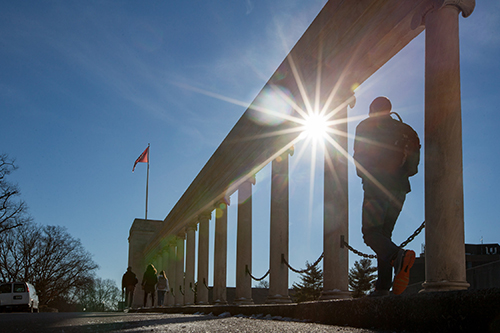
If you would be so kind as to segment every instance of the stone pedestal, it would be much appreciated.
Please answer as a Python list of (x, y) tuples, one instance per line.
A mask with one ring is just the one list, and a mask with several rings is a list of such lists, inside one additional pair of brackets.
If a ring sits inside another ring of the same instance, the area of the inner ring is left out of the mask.
[[(323, 289), (321, 296), (321, 300), (344, 298), (350, 298), (351, 294), (348, 290), (348, 272), (349, 256), (348, 249), (342, 246), (341, 241), (342, 236), (348, 242), (348, 212), (349, 208), (348, 201), (348, 166), (347, 153), (348, 149), (347, 140), (347, 121), (340, 123), (333, 128), (334, 132), (331, 136), (334, 142), (325, 141), (324, 172), (324, 226), (323, 243), (324, 251), (323, 274), (324, 278)], [(335, 115), (335, 119), (347, 119), (347, 105), (341, 107), (340, 111)]]
[(187, 228), (186, 247), (186, 252), (185, 287), (185, 293), (184, 297), (185, 305), (193, 305), (195, 301), (194, 289), (195, 259), (196, 243), (195, 235), (196, 229), (196, 225), (192, 225)]
[(425, 230), (426, 240), (426, 281), (423, 285), (425, 291), (442, 291), (467, 289), (469, 285), (466, 280), (464, 234), (463, 181), (462, 152), (462, 135), (461, 112), (458, 14), (461, 10), (472, 11), (474, 1), (446, 1), (446, 5), (440, 8), (434, 8), (425, 15), (425, 86), (425, 213), (426, 226)]
[(211, 217), (211, 213), (206, 213), (198, 216), (199, 228), (198, 258), (198, 267), (197, 290), (197, 296), (196, 303), (201, 305), (209, 303), (208, 290), (208, 279), (209, 257), (209, 221)]
[(129, 238), (129, 253), (128, 266), (132, 267), (132, 270), (136, 275), (139, 281), (135, 288), (132, 306), (135, 308), (143, 306), (143, 291), (141, 287), (142, 277), (147, 265), (144, 258), (144, 250), (150, 243), (151, 239), (158, 231), (163, 224), (163, 220), (155, 220), (135, 219), (130, 229)]
[(289, 156), (289, 152), (287, 151), (272, 162), (271, 204), (270, 235), (270, 265), (269, 294), (266, 303), (290, 303), (291, 300), (288, 294), (288, 286), (289, 276), (288, 267), (282, 261), (282, 257), (288, 261), (289, 241), (289, 187), (288, 183), (289, 169), (288, 164)]
[(249, 304), (253, 304), (252, 295), (252, 280), (246, 269), (248, 268), (249, 272), (251, 272), (252, 262), (252, 185), (255, 184), (255, 176), (241, 184), (238, 190), (238, 217), (237, 240), (236, 284), (236, 296), (235, 303), (239, 305)]
[(227, 208), (230, 201), (226, 200), (219, 203), (216, 208), (215, 240), (214, 241), (214, 283), (213, 296), (214, 304), (219, 305), (227, 304), (227, 295), (226, 291), (227, 275)]

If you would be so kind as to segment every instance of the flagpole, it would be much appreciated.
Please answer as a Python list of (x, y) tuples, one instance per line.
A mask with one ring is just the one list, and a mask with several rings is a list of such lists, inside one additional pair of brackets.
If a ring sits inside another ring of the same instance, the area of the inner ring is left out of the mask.
[(148, 143), (148, 149), (147, 170), (147, 174), (146, 191), (146, 201), (145, 216), (145, 220), (147, 220), (148, 206), (148, 193), (149, 175), (149, 170), (150, 152), (150, 143)]

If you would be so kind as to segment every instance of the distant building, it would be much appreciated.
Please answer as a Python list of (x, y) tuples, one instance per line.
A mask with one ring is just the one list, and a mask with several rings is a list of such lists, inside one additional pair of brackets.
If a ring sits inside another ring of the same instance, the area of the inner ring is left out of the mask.
[[(465, 244), (466, 276), (467, 281), (470, 285), (469, 289), (477, 289), (500, 288), (500, 244)], [(425, 280), (425, 250), (416, 258), (415, 263), (410, 272), (410, 282), (405, 294), (409, 294), (416, 293), (423, 289), (422, 284)]]

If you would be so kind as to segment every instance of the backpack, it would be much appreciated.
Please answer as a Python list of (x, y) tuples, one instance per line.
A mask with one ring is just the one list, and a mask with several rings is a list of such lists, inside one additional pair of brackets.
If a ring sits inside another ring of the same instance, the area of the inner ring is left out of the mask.
[[(407, 176), (414, 176), (418, 171), (418, 166), (420, 159), (420, 141), (417, 134), (412, 127), (402, 121), (401, 117), (396, 112), (391, 112), (391, 115), (396, 115), (398, 119), (391, 118), (380, 122), (376, 119), (364, 122), (358, 126), (361, 136), (356, 138), (354, 146), (354, 159), (357, 162), (370, 173), (375, 173), (382, 172), (392, 174), (397, 173), (402, 170)], [(363, 178), (365, 172), (357, 166), (356, 170), (359, 177)], [(362, 137), (367, 134), (369, 137)]]
[(398, 151), (403, 153), (398, 157), (400, 160), (394, 162), (399, 164), (406, 172), (408, 176), (412, 176), (418, 173), (418, 167), (420, 159), (420, 152), (421, 144), (418, 135), (411, 126), (403, 122), (401, 117), (395, 112), (391, 112), (391, 115), (396, 115), (398, 119), (395, 131), (394, 145)]
[(167, 290), (167, 280), (163, 275), (159, 275), (158, 277), (157, 288), (159, 290)]

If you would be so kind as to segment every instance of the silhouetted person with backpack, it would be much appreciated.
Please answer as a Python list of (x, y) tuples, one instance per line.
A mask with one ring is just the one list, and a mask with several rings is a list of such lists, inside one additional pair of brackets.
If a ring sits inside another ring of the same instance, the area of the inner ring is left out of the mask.
[(135, 273), (132, 272), (132, 267), (128, 266), (126, 273), (123, 275), (122, 280), (122, 296), (124, 291), (125, 293), (125, 306), (130, 308), (132, 306), (134, 293), (136, 284), (138, 283), (138, 280)]
[[(395, 224), (403, 206), (407, 194), (411, 191), (409, 177), (416, 174), (420, 156), (420, 144), (417, 133), (408, 125), (403, 123), (398, 115), (399, 121), (391, 117), (392, 103), (385, 97), (378, 97), (371, 103), (368, 118), (364, 120), (357, 126), (354, 147), (354, 159), (356, 164), (357, 174), (362, 180), (364, 195), (362, 211), (362, 230), (364, 241), (377, 255), (378, 278), (375, 284), (375, 289), (369, 296), (383, 296), (388, 295), (392, 285), (392, 292), (397, 295), (402, 293), (407, 287), (409, 280), (409, 271), (415, 260), (415, 251), (402, 249), (392, 242), (392, 234)], [(394, 282), (392, 278), (392, 270), (394, 266)]]

